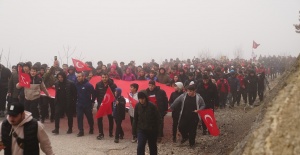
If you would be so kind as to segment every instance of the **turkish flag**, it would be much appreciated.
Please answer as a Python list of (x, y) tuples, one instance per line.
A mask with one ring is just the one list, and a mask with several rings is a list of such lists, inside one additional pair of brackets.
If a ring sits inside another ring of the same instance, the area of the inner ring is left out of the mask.
[(137, 102), (133, 97), (132, 98), (128, 92), (128, 98), (134, 109), (135, 107), (137, 103)]
[(19, 85), (23, 87), (30, 88), (31, 79), (29, 74), (23, 73), (22, 71), (22, 67), (20, 66), (18, 67), (18, 71), (19, 75), (18, 73), (19, 79)]
[(255, 49), (261, 44), (257, 44), (254, 40), (253, 42), (253, 49)]
[(217, 126), (213, 111), (212, 109), (206, 109), (202, 110), (198, 110), (198, 113), (205, 124), (207, 128), (208, 129), (210, 134), (213, 136), (217, 136), (221, 133), (220, 132)]
[(148, 97), (149, 101), (153, 103), (154, 105), (158, 106), (157, 103), (157, 101), (155, 95), (151, 95), (149, 96)]
[(79, 60), (75, 59), (72, 58), (73, 63), (75, 68), (77, 72), (87, 71), (91, 70), (93, 70), (86, 65), (86, 64)]
[(115, 99), (114, 95), (111, 90), (109, 86), (106, 91), (106, 93), (102, 102), (97, 112), (96, 117), (96, 118), (100, 118), (106, 115), (112, 114), (112, 103)]

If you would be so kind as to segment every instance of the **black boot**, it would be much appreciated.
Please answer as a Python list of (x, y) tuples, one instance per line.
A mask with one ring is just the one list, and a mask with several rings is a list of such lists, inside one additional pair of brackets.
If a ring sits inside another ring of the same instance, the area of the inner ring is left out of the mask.
[(54, 129), (53, 131), (52, 129), (52, 133), (56, 135), (59, 134), (59, 130), (58, 129)]
[(72, 128), (69, 128), (67, 132), (67, 134), (71, 134), (72, 132)]

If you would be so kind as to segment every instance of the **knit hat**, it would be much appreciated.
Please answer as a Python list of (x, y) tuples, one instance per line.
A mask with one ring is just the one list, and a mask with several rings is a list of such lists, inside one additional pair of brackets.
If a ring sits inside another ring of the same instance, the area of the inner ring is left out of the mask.
[(183, 83), (181, 82), (176, 82), (175, 84), (181, 91), (183, 88)]

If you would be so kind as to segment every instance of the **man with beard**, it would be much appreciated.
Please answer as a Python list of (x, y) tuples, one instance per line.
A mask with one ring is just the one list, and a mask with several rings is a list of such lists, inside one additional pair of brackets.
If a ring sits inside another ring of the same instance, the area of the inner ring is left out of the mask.
[[(106, 93), (106, 89), (107, 90), (109, 86), (112, 92), (114, 92), (117, 87), (113, 80), (109, 78), (107, 73), (103, 73), (105, 74), (102, 74), (102, 79), (101, 81), (97, 83), (95, 88), (97, 100), (98, 104), (97, 109), (99, 109), (101, 105), (103, 100)], [(99, 136), (97, 136), (97, 139), (100, 140), (104, 138), (103, 125), (103, 117), (97, 119), (98, 122)], [(109, 126), (109, 137), (113, 137), (113, 118), (111, 114), (109, 116), (108, 114)]]
[(74, 111), (75, 103), (77, 99), (77, 91), (75, 85), (72, 81), (68, 80), (67, 80), (65, 72), (60, 72), (57, 74), (57, 78), (58, 80), (55, 84), (56, 93), (55, 98), (55, 128), (52, 132), (52, 133), (57, 134), (59, 134), (59, 125), (61, 116), (66, 113), (68, 120), (68, 129), (67, 134), (71, 134), (72, 133), (73, 121), (73, 115)]
[(24, 105), (17, 102), (13, 102), (8, 108), (7, 114), (7, 118), (0, 124), (0, 140), (1, 138), (0, 151), (4, 148), (4, 154), (19, 155), (28, 154), (32, 155), (36, 155), (40, 154), (40, 149), (47, 155), (54, 155), (51, 145), (50, 141), (42, 124), (32, 117), (30, 112), (24, 110)]

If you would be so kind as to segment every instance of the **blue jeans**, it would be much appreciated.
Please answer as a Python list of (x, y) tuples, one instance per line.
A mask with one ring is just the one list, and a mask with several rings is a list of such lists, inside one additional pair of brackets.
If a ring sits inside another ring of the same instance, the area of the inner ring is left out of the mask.
[(79, 132), (84, 132), (83, 125), (83, 115), (84, 113), (87, 118), (90, 128), (90, 130), (93, 130), (94, 129), (93, 125), (94, 127), (94, 123), (92, 111), (92, 107), (90, 106), (85, 107), (77, 105), (76, 108), (77, 116), (78, 126)]
[(142, 131), (138, 131), (137, 135), (138, 143), (137, 151), (137, 155), (145, 155), (145, 147), (148, 140), (149, 151), (150, 149), (150, 155), (157, 155), (157, 132), (150, 132)]

